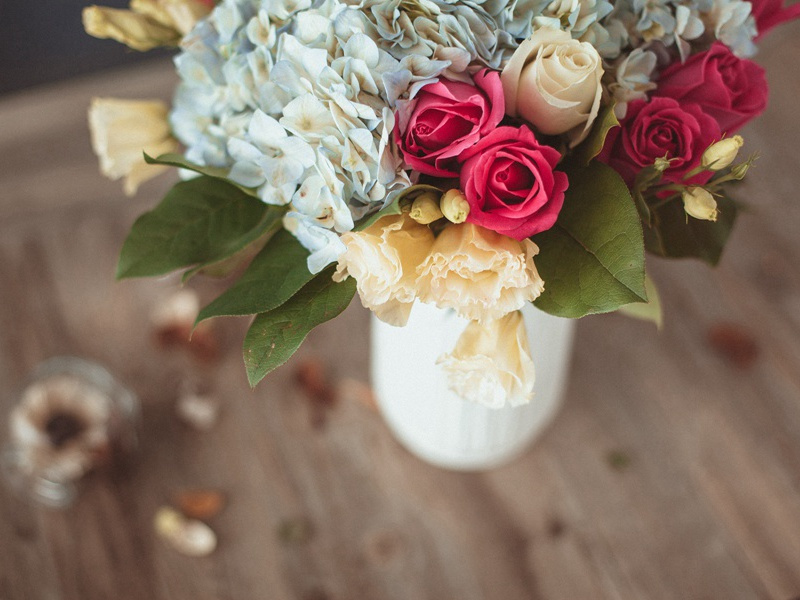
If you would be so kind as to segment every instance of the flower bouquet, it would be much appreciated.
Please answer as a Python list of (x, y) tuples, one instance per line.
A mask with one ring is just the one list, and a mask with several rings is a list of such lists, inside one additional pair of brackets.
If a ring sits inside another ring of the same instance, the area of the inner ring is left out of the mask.
[(127, 193), (166, 167), (178, 167), (182, 178), (156, 208), (138, 218), (122, 248), (117, 277), (157, 276), (182, 268), (184, 276), (240, 274), (227, 291), (200, 311), (198, 322), (218, 316), (255, 315), (244, 342), (244, 361), (252, 386), (292, 355), (312, 328), (340, 314), (355, 295), (382, 321), (404, 326), (416, 302), (451, 310), (470, 322), (452, 350), (439, 359), (453, 389), (462, 397), (496, 407), (530, 402), (534, 370), (520, 310), (531, 302), (544, 313), (571, 318), (620, 310), (659, 321), (657, 294), (645, 271), (645, 251), (664, 257), (692, 257), (717, 264), (736, 217), (736, 206), (725, 189), (745, 176), (756, 157), (738, 158), (743, 141), (735, 132), (767, 107), (765, 71), (749, 60), (760, 37), (777, 24), (800, 16), (800, 5), (783, 7), (780, 0), (243, 0), (132, 0), (130, 10), (87, 7), (83, 20), (90, 35), (113, 38), (141, 51), (164, 45), (180, 48), (174, 60), (180, 80), (171, 109), (160, 102), (94, 99), (89, 113), (93, 143), (105, 175), (124, 178)]

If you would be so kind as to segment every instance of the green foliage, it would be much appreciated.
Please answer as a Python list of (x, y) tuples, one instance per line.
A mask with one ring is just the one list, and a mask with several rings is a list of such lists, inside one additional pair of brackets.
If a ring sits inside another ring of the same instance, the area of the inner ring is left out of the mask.
[(270, 207), (223, 180), (207, 176), (202, 176), (175, 185), (156, 208), (137, 219), (123, 246), (117, 268), (117, 278), (152, 276), (162, 275), (177, 269), (216, 263), (234, 255), (279, 225), (284, 208)]
[(307, 268), (308, 251), (287, 231), (281, 228), (269, 241), (251, 263), (240, 279), (230, 288), (201, 311), (197, 318), (197, 323), (212, 317), (245, 315), (265, 313), (283, 304), (314, 277)]
[(633, 302), (646, 302), (644, 250), (641, 222), (629, 191), (619, 175), (611, 168), (595, 161), (587, 167), (570, 169), (568, 173), (570, 184), (563, 207), (555, 227), (532, 238), (542, 250), (536, 259), (536, 265), (545, 283), (545, 291), (535, 302), (537, 307), (553, 315), (576, 318), (590, 314), (610, 312)]
[(339, 315), (348, 305), (355, 294), (356, 288), (355, 281), (351, 278), (336, 284), (331, 277), (334, 269), (327, 269), (315, 277), (300, 290), (297, 294), (277, 308), (257, 316), (246, 334), (243, 348), (245, 365), (249, 382), (253, 387), (274, 369), (283, 364), (291, 357), (314, 327)]
[(720, 213), (716, 222), (700, 220), (690, 217), (686, 214), (680, 196), (655, 207), (651, 205), (652, 226), (644, 230), (646, 247), (649, 252), (663, 257), (674, 258), (698, 258), (714, 266), (719, 262), (725, 245), (730, 235), (737, 216), (737, 205), (728, 197), (720, 196), (716, 198)]
[(586, 166), (602, 151), (608, 134), (612, 128), (619, 126), (619, 122), (614, 111), (617, 102), (612, 102), (601, 109), (591, 131), (587, 137), (575, 150), (574, 157), (581, 165)]

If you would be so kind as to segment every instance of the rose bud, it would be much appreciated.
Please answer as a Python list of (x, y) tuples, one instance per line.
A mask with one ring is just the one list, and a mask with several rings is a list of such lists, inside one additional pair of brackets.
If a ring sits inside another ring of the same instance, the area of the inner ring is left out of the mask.
[(731, 138), (727, 138), (713, 144), (703, 154), (701, 163), (704, 168), (714, 171), (719, 171), (724, 169), (731, 165), (736, 158), (744, 142), (742, 136), (737, 135)]
[(692, 186), (685, 189), (682, 195), (684, 205), (684, 209), (687, 214), (699, 220), (716, 221), (718, 214), (717, 203), (711, 194), (704, 187)]

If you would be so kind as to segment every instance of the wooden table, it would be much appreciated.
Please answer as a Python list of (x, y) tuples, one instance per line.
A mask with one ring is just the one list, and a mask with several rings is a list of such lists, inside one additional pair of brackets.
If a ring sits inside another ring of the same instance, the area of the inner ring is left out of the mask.
[[(1, 100), (0, 109), (0, 399), (5, 414), (22, 379), (37, 362), (56, 353), (78, 355), (103, 362), (136, 390), (143, 402), (144, 426), (140, 457), (133, 472), (91, 480), (76, 505), (61, 512), (26, 504), (0, 489), (0, 599), (346, 600), (391, 599), (705, 600), (788, 599), (800, 596), (800, 203), (800, 119), (796, 116), (800, 89), (800, 38), (794, 25), (766, 40), (759, 60), (771, 71), (772, 101), (769, 112), (744, 134), (763, 157), (739, 196), (749, 203), (720, 268), (712, 272), (699, 263), (650, 261), (662, 292), (666, 317), (664, 330), (619, 316), (590, 317), (580, 322), (566, 405), (537, 446), (509, 466), (484, 474), (444, 473), (413, 458), (393, 440), (375, 410), (347, 397), (320, 415), (293, 380), (297, 366), (313, 357), (324, 361), (334, 378), (367, 379), (368, 313), (355, 303), (341, 318), (315, 331), (296, 358), (252, 393), (247, 386), (238, 347), (247, 322), (231, 319), (218, 328), (224, 358), (203, 374), (224, 405), (220, 424), (208, 434), (190, 430), (175, 417), (174, 403), (187, 368), (178, 353), (154, 346), (148, 316), (160, 297), (176, 288), (175, 279), (113, 282), (115, 255), (134, 217), (155, 202), (169, 182), (147, 184), (138, 199), (123, 199), (119, 185), (100, 179), (88, 142), (84, 116), (90, 95), (129, 97), (167, 96), (174, 81), (169, 65), (104, 75)], [(221, 542), (212, 557), (194, 559), (176, 553), (153, 534), (153, 513), (179, 490), (198, 487), (222, 490), (230, 502), (211, 522)], [(708, 342), (709, 329), (725, 322), (758, 346), (754, 361), (735, 363)], [(220, 283), (202, 281), (196, 287), (206, 300), (221, 289)], [(308, 535), (284, 535), (297, 522), (311, 527)]]

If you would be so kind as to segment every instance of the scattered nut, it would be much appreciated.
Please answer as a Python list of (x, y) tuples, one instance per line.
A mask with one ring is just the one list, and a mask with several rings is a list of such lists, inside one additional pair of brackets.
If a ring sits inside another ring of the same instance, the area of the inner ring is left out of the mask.
[(366, 382), (351, 378), (344, 378), (338, 382), (336, 389), (336, 396), (345, 402), (355, 402), (360, 404), (373, 411), (378, 411), (377, 401), (373, 390)]
[(198, 296), (192, 289), (181, 289), (165, 299), (154, 308), (151, 314), (151, 320), (155, 328), (155, 335), (158, 342), (163, 346), (171, 346), (187, 343), (196, 317), (199, 312), (200, 304)]
[(214, 490), (203, 490), (199, 489), (183, 491), (175, 495), (175, 503), (186, 517), (194, 519), (207, 520), (212, 518), (221, 512), (225, 504), (225, 497), (221, 492)]
[(619, 471), (627, 469), (632, 461), (632, 457), (626, 452), (619, 450), (615, 450), (608, 453), (606, 458), (609, 465), (612, 469)]
[(192, 289), (181, 289), (168, 297), (155, 307), (151, 314), (151, 320), (155, 328), (154, 335), (159, 346), (166, 348), (181, 348), (187, 350), (196, 359), (203, 362), (211, 362), (219, 357), (219, 344), (211, 322), (206, 321), (195, 326), (195, 321), (200, 309), (200, 303), (198, 295)]
[(296, 380), (310, 400), (320, 405), (329, 407), (335, 404), (336, 400), (336, 391), (330, 382), (322, 362), (316, 359), (307, 359), (298, 366), (295, 374)]
[(743, 327), (734, 323), (723, 322), (715, 325), (708, 330), (708, 341), (711, 347), (736, 367), (743, 370), (752, 367), (758, 358), (759, 352), (758, 344), (752, 334)]
[(209, 555), (215, 550), (217, 543), (217, 536), (209, 526), (197, 520), (184, 518), (179, 512), (169, 507), (162, 507), (155, 513), (154, 526), (157, 534), (179, 552), (187, 556), (200, 557)]
[(213, 397), (192, 392), (181, 393), (176, 404), (176, 412), (180, 419), (193, 428), (200, 431), (209, 431), (215, 426), (219, 418), (220, 406), (218, 400)]
[(220, 346), (212, 322), (208, 321), (204, 321), (195, 328), (188, 343), (188, 349), (194, 358), (202, 362), (208, 363), (213, 362), (220, 357)]
[(287, 544), (299, 544), (307, 542), (313, 537), (314, 533), (312, 524), (305, 518), (300, 517), (285, 520), (280, 523), (277, 531), (280, 541)]

